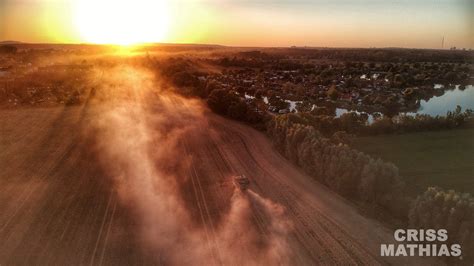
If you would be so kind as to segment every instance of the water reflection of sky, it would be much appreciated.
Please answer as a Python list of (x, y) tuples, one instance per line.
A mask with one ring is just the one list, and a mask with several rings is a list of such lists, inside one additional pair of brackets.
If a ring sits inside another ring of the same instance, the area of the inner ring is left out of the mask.
[(459, 89), (458, 86), (453, 90), (447, 90), (443, 95), (430, 98), (428, 101), (422, 100), (420, 103), (420, 109), (415, 113), (422, 114), (427, 114), (433, 116), (439, 115), (442, 116), (446, 115), (447, 111), (452, 111), (456, 109), (457, 105), (461, 106), (463, 110), (470, 109), (474, 109), (474, 86), (469, 85), (463, 90)]
[[(445, 116), (448, 111), (453, 111), (456, 109), (457, 105), (461, 106), (463, 111), (467, 109), (474, 109), (474, 85), (469, 85), (463, 90), (459, 89), (459, 86), (452, 90), (446, 90), (444, 94), (440, 96), (435, 96), (431, 98), (427, 101), (421, 100), (420, 104), (420, 108), (415, 112), (410, 112), (405, 114), (411, 115), (420, 114), (427, 114), (433, 116), (439, 115), (440, 116)], [(340, 108), (336, 108), (336, 117), (339, 117), (343, 114), (349, 112), (347, 109)], [(374, 117), (369, 114), (368, 117), (368, 123), (370, 124), (374, 121)], [(435, 88), (439, 88), (439, 86), (435, 86)], [(354, 111), (352, 111), (358, 113), (360, 112)]]
[[(354, 112), (358, 114), (361, 114), (365, 112), (354, 111), (350, 111), (346, 109), (340, 108), (336, 108), (336, 117), (339, 117), (346, 113), (350, 112)], [(371, 124), (373, 123), (375, 118), (374, 117), (372, 114), (367, 114), (368, 116), (367, 123)]]

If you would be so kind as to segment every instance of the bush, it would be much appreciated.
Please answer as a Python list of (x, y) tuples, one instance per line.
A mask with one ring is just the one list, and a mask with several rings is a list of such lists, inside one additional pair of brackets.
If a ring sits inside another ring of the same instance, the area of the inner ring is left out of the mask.
[(474, 263), (474, 257), (472, 253), (467, 251), (474, 251), (474, 197), (467, 193), (460, 193), (452, 190), (446, 191), (436, 187), (430, 187), (412, 203), (409, 214), (409, 223), (411, 228), (418, 228), (447, 229), (449, 237), (448, 240), (451, 243), (456, 243), (461, 245), (463, 253), (463, 263), (470, 264)]
[(207, 102), (210, 109), (216, 113), (229, 117), (233, 119), (250, 123), (254, 124), (258, 124), (262, 123), (264, 119), (263, 115), (258, 112), (256, 106), (247, 103), (237, 95), (236, 95), (234, 91), (230, 91), (223, 89), (213, 89), (209, 95)]

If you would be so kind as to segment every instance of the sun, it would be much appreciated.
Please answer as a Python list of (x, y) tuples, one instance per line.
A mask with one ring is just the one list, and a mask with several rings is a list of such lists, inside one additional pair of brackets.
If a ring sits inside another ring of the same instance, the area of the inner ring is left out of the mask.
[(128, 45), (163, 41), (167, 33), (169, 25), (169, 12), (166, 0), (75, 0), (74, 7), (75, 24), (80, 35), (83, 40), (91, 43)]

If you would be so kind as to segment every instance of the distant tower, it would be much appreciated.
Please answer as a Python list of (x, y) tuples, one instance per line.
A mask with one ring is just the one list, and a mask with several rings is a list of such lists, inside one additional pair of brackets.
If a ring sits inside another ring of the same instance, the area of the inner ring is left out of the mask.
[(441, 45), (441, 49), (444, 49), (444, 44), (445, 38), (443, 35)]

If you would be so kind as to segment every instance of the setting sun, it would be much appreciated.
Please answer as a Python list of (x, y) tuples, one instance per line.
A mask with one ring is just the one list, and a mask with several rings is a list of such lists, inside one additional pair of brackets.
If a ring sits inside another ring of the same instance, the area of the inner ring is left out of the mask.
[(133, 1), (127, 0), (80, 0), (76, 0), (74, 6), (73, 10), (75, 17), (75, 25), (82, 38), (87, 42), (103, 44), (115, 44), (126, 45), (149, 42), (158, 42), (163, 40), (168, 30), (169, 18), (168, 7), (166, 2), (162, 0), (138, 0)]

